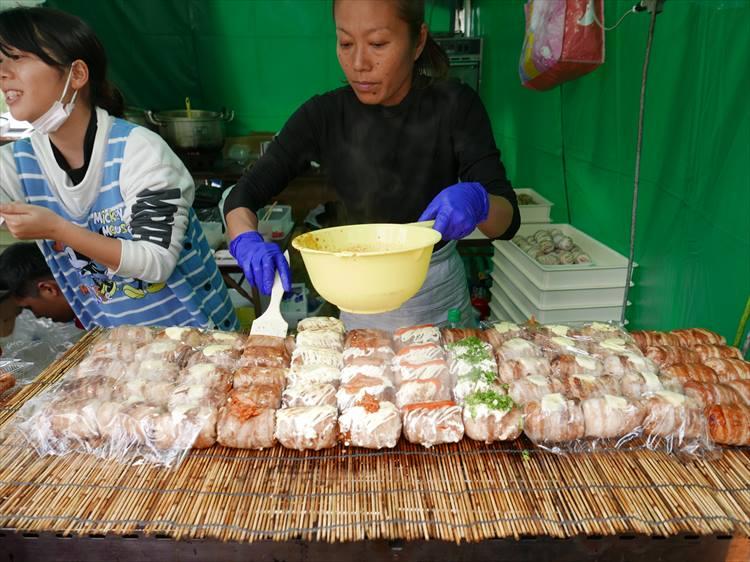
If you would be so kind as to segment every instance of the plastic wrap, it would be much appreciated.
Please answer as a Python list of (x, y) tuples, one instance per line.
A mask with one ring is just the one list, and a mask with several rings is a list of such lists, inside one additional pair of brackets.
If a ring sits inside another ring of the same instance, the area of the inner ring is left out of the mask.
[(292, 354), (291, 363), (292, 369), (297, 369), (302, 366), (315, 365), (324, 366), (328, 366), (340, 369), (343, 365), (341, 352), (335, 349), (325, 348), (317, 348), (297, 346)]
[(297, 325), (297, 332), (321, 330), (338, 332), (343, 336), (345, 329), (343, 322), (336, 318), (330, 317), (311, 317), (300, 320)]
[(427, 379), (419, 379), (404, 381), (400, 384), (395, 396), (395, 401), (397, 406), (402, 409), (406, 406), (418, 403), (450, 400), (452, 395), (450, 382), (446, 376)]
[(270, 385), (258, 385), (247, 387), (241, 390), (233, 390), (219, 412), (217, 426), (217, 439), (221, 445), (229, 447), (247, 449), (261, 449), (271, 447), (275, 444), (275, 413), (280, 404), (280, 388)]
[(418, 344), (402, 347), (392, 360), (397, 367), (403, 362), (413, 364), (420, 364), (439, 359), (445, 359), (445, 353), (441, 345), (434, 343), (428, 343), (424, 344)]
[(339, 353), (343, 351), (343, 335), (337, 331), (329, 330), (306, 330), (298, 333), (296, 339), (296, 344), (298, 347), (311, 348), (324, 348), (334, 350)]
[(384, 401), (393, 402), (395, 398), (395, 389), (393, 383), (389, 380), (378, 377), (369, 376), (362, 374), (357, 374), (349, 382), (341, 384), (336, 394), (337, 402), (340, 411), (342, 412), (356, 403), (362, 400), (368, 395), (379, 401)]
[(551, 443), (572, 442), (582, 438), (585, 434), (583, 411), (576, 401), (566, 399), (561, 393), (547, 394), (541, 400), (527, 403), (524, 407), (524, 431), (531, 440), (538, 444)]
[(444, 443), (454, 443), (459, 441), (463, 438), (464, 430), (462, 415), (462, 408), (453, 401), (443, 401), (409, 405), (403, 409), (403, 434), (409, 442), (420, 444), (427, 448)]
[(431, 324), (422, 325), (409, 327), (396, 330), (393, 335), (393, 340), (394, 346), (399, 352), (402, 348), (416, 345), (433, 344), (440, 345), (442, 341), (440, 329)]
[(298, 450), (319, 450), (332, 447), (336, 444), (338, 434), (337, 411), (334, 406), (315, 406), (311, 407), (296, 407), (277, 410), (276, 421), (276, 439), (285, 447)]
[(343, 412), (339, 418), (339, 429), (343, 443), (347, 446), (355, 446), (372, 449), (391, 448), (395, 447), (401, 435), (402, 423), (398, 409), (391, 402), (380, 402), (366, 395), (365, 399), (355, 404)]
[(686, 396), (696, 402), (700, 408), (705, 408), (714, 405), (724, 405), (737, 403), (742, 404), (744, 403), (743, 397), (731, 386), (720, 383), (689, 381), (683, 385), (683, 391)]
[(341, 371), (335, 367), (320, 365), (307, 365), (290, 369), (287, 376), (287, 385), (291, 385), (316, 383), (321, 384), (330, 384), (338, 388), (341, 381)]
[(336, 391), (336, 387), (330, 384), (312, 383), (303, 383), (286, 387), (282, 396), (282, 404), (284, 408), (307, 406), (337, 406)]
[(239, 389), (246, 388), (250, 386), (258, 384), (265, 385), (274, 385), (280, 388), (286, 387), (286, 381), (288, 370), (284, 368), (272, 367), (242, 367), (235, 370), (233, 376), (233, 389)]
[(746, 446), (750, 445), (750, 408), (737, 404), (731, 405), (715, 405), (706, 409), (706, 419), (710, 436), (713, 441), (725, 445)]
[(522, 411), (509, 396), (503, 395), (494, 391), (472, 393), (466, 397), (462, 415), (466, 436), (474, 440), (482, 441), (488, 444), (497, 441), (507, 441), (516, 439), (523, 430), (523, 415)]
[(750, 406), (750, 379), (741, 379), (728, 381), (725, 384), (734, 390), (740, 398), (741, 398), (745, 405)]

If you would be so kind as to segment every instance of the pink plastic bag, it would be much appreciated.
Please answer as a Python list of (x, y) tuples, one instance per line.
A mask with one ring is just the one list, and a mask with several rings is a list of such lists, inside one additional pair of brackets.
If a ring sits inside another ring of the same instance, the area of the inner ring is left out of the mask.
[(526, 87), (537, 90), (547, 90), (564, 82), (575, 79), (596, 69), (604, 60), (603, 0), (529, 0), (525, 6), (526, 18), (526, 33), (519, 66), (519, 71), (522, 83)]

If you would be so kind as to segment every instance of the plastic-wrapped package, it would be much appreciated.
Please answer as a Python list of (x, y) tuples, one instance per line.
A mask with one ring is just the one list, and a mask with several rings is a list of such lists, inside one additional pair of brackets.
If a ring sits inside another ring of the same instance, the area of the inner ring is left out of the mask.
[(348, 383), (358, 375), (364, 375), (370, 377), (374, 377), (382, 379), (386, 381), (394, 382), (394, 375), (389, 364), (385, 363), (377, 363), (379, 364), (348, 365), (341, 370), (341, 382), (345, 384)]
[(261, 449), (271, 447), (275, 444), (275, 420), (276, 410), (280, 404), (280, 388), (270, 385), (254, 385), (241, 390), (232, 390), (224, 406), (220, 409), (217, 424), (217, 439), (220, 444), (229, 447), (248, 449)]
[(440, 359), (418, 364), (413, 364), (406, 362), (401, 362), (394, 372), (394, 382), (401, 385), (404, 381), (424, 379), (443, 378), (449, 379), (449, 373), (448, 364), (444, 359)]
[(233, 388), (238, 389), (245, 388), (256, 384), (269, 385), (275, 385), (282, 389), (286, 385), (287, 369), (274, 367), (242, 367), (235, 370), (233, 374)]
[(513, 338), (503, 343), (496, 351), (495, 355), (498, 362), (518, 359), (524, 357), (542, 357), (544, 356), (540, 347), (532, 342), (518, 338)]
[(395, 398), (395, 390), (392, 382), (381, 378), (358, 374), (346, 383), (342, 383), (337, 392), (336, 396), (339, 410), (344, 411), (356, 403), (364, 399), (366, 393), (378, 401), (387, 401), (392, 402)]
[(111, 341), (104, 339), (92, 345), (88, 355), (89, 358), (105, 359), (117, 360), (127, 362), (137, 361), (136, 354), (142, 348), (149, 348), (151, 344), (146, 344), (145, 347), (131, 341)]
[(607, 394), (582, 400), (581, 405), (584, 421), (584, 436), (595, 438), (619, 438), (630, 435), (635, 438), (645, 415), (645, 410), (639, 402), (630, 401), (623, 397)]
[(457, 372), (454, 385), (453, 392), (455, 401), (459, 404), (463, 404), (466, 397), (471, 393), (489, 391), (504, 392), (504, 385), (495, 370), (480, 367), (476, 367), (469, 370), (461, 370)]
[(736, 392), (734, 388), (728, 385), (719, 383), (688, 381), (683, 386), (683, 391), (686, 396), (696, 402), (700, 407), (705, 408), (712, 405), (723, 405), (737, 403), (743, 403), (742, 396)]
[(531, 375), (514, 381), (509, 384), (508, 394), (516, 404), (523, 405), (532, 402), (539, 402), (545, 395), (559, 393), (562, 385), (561, 381), (555, 377), (546, 377), (538, 375)]
[(157, 331), (150, 327), (142, 326), (123, 325), (111, 329), (105, 337), (105, 341), (131, 341), (136, 344), (143, 345), (152, 342), (157, 335)]
[(581, 355), (571, 355), (568, 354), (555, 357), (550, 363), (551, 373), (555, 376), (559, 377), (567, 375), (576, 375), (601, 376), (604, 372), (604, 367), (601, 361), (593, 357)]
[(409, 405), (403, 409), (403, 434), (409, 442), (420, 444), (427, 448), (444, 443), (454, 443), (459, 441), (463, 438), (464, 430), (462, 415), (462, 408), (452, 401), (444, 401)]
[(399, 329), (394, 332), (393, 337), (394, 346), (398, 351), (407, 346), (430, 344), (441, 344), (442, 339), (440, 329), (434, 325), (430, 324), (414, 326)]
[(537, 333), (534, 340), (537, 345), (542, 348), (545, 356), (552, 360), (561, 355), (577, 355), (588, 356), (588, 342), (564, 336), (548, 336)]
[(319, 450), (332, 447), (336, 444), (338, 435), (337, 410), (332, 406), (314, 406), (312, 407), (297, 407), (278, 410), (276, 416), (276, 439), (285, 447), (298, 450)]
[(512, 322), (499, 322), (484, 330), (483, 339), (486, 341), (496, 350), (502, 346), (508, 340), (517, 338), (524, 339), (528, 338), (527, 329)]
[(546, 338), (557, 337), (564, 337), (573, 338), (577, 333), (576, 329), (571, 326), (560, 324), (549, 324), (545, 325), (536, 325), (534, 329), (535, 333)]
[[(142, 370), (139, 363), (128, 363), (124, 360), (105, 357), (88, 356), (66, 373), (66, 379), (78, 378), (101, 374), (106, 374), (114, 378), (119, 378), (128, 376), (134, 373), (141, 376), (149, 376), (152, 370), (146, 367)], [(174, 364), (169, 364), (168, 368), (165, 367), (164, 370), (169, 369), (169, 378), (175, 378), (179, 369)], [(161, 366), (162, 361), (155, 361), (155, 367)], [(163, 370), (156, 367), (153, 371), (159, 373)]]
[(388, 346), (366, 347), (345, 347), (342, 356), (344, 366), (350, 365), (381, 364), (389, 363), (393, 360), (394, 354), (392, 349), (389, 344)]
[[(714, 383), (723, 382), (724, 377), (720, 377), (713, 369), (706, 365), (699, 363), (684, 364), (678, 363), (661, 369), (662, 378), (667, 381), (681, 385), (692, 380), (700, 382), (712, 382)], [(732, 377), (726, 380), (731, 380)]]
[(719, 377), (721, 383), (727, 380), (742, 379), (750, 379), (750, 362), (738, 359), (719, 359), (713, 358), (704, 360), (704, 364), (713, 370)]
[(341, 372), (339, 368), (322, 365), (306, 365), (289, 370), (287, 374), (287, 384), (290, 385), (317, 383), (322, 384), (330, 384), (338, 388), (341, 381)]
[(701, 363), (700, 355), (691, 349), (683, 347), (657, 346), (651, 346), (646, 349), (645, 355), (657, 364), (662, 369), (669, 366), (680, 363)]
[(231, 388), (232, 382), (232, 375), (230, 371), (222, 367), (212, 364), (198, 364), (185, 368), (180, 374), (179, 381), (181, 384), (194, 385), (203, 385), (222, 390), (226, 392)]
[(413, 364), (420, 364), (439, 359), (445, 358), (445, 353), (440, 345), (433, 343), (418, 344), (402, 347), (393, 359), (393, 364), (398, 365), (402, 362)]
[(450, 400), (452, 396), (450, 384), (447, 377), (437, 377), (430, 379), (418, 379), (407, 381), (403, 381), (400, 385), (396, 393), (395, 398), (396, 405), (401, 409), (409, 405), (418, 403)]
[(339, 429), (343, 443), (347, 446), (355, 446), (372, 449), (392, 448), (396, 446), (401, 434), (402, 424), (398, 409), (391, 402), (380, 402), (366, 395), (364, 399), (346, 410), (339, 416)]
[(343, 351), (343, 336), (340, 332), (332, 330), (306, 330), (298, 333), (296, 339), (296, 344), (298, 347), (311, 348), (322, 348), (335, 350), (339, 353)]
[(596, 376), (575, 374), (573, 375), (563, 375), (560, 379), (559, 392), (569, 399), (584, 400), (590, 398), (602, 397), (608, 395), (619, 396), (621, 392), (620, 384), (617, 378), (609, 375)]
[(217, 331), (207, 331), (205, 334), (204, 344), (208, 346), (213, 345), (228, 345), (235, 349), (242, 351), (246, 346), (246, 337), (240, 333)]
[(297, 407), (321, 406), (326, 405), (337, 407), (336, 392), (336, 387), (330, 384), (312, 383), (302, 383), (286, 387), (282, 396), (282, 405), (284, 408)]
[(363, 349), (384, 348), (391, 348), (391, 338), (389, 334), (383, 330), (373, 329), (355, 329), (346, 333), (344, 343), (344, 348), (359, 348)]
[(178, 327), (168, 327), (155, 333), (155, 340), (169, 340), (195, 348), (205, 345), (206, 338), (204, 332), (198, 328), (188, 327)]
[(660, 377), (652, 373), (641, 373), (634, 372), (624, 375), (620, 380), (620, 387), (622, 395), (627, 398), (633, 400), (639, 399), (644, 395), (664, 390), (675, 390), (675, 388), (681, 388), (681, 384), (671, 385), (665, 386)]
[(552, 370), (550, 362), (546, 357), (520, 357), (516, 359), (506, 361), (498, 362), (498, 372), (500, 380), (504, 383), (510, 383), (516, 380), (532, 375), (538, 375), (547, 377), (552, 375)]
[[(176, 364), (180, 367), (186, 366), (190, 358), (195, 352), (194, 348), (180, 342), (169, 340), (158, 340), (151, 343), (138, 347), (134, 354), (129, 357), (118, 357), (123, 359), (139, 361), (152, 360), (161, 360)], [(98, 355), (97, 351), (92, 349), (92, 355)]]
[(282, 351), (287, 351), (286, 337), (282, 337), (265, 335), (251, 335), (246, 338), (244, 349), (249, 351), (259, 348), (270, 348)]
[(256, 367), (288, 367), (290, 363), (290, 356), (286, 347), (256, 346), (249, 346), (245, 348), (242, 356), (239, 361), (239, 366)]
[(725, 345), (703, 344), (696, 344), (691, 348), (700, 356), (701, 360), (716, 358), (735, 359), (742, 360), (742, 355), (739, 349)]
[(485, 338), (484, 330), (472, 328), (441, 328), (441, 334), (443, 343), (447, 346), (469, 338), (477, 338), (481, 339)]
[(633, 337), (618, 324), (598, 322), (585, 323), (585, 324), (576, 331), (578, 336), (595, 341), (599, 341), (611, 339), (621, 339), (631, 343)]
[[(707, 441), (706, 424), (702, 409), (692, 400), (682, 394), (670, 391), (659, 391), (644, 399), (644, 406), (647, 412), (643, 422), (644, 433), (648, 436), (667, 439), (667, 450), (686, 448), (693, 448), (687, 443), (695, 440), (699, 442), (702, 440)], [(650, 439), (649, 445), (654, 447), (654, 440)]]
[(734, 390), (741, 398), (744, 403), (748, 406), (750, 406), (750, 379), (739, 379), (737, 380), (727, 381), (725, 384)]
[(466, 397), (463, 412), (463, 420), (466, 436), (474, 440), (482, 441), (488, 444), (497, 441), (507, 441), (516, 439), (523, 430), (523, 417), (522, 412), (510, 397), (493, 391), (471, 393)]
[(641, 356), (641, 351), (633, 341), (620, 338), (610, 338), (603, 340), (591, 342), (588, 347), (589, 353), (595, 357), (604, 358), (613, 355), (624, 355)]
[(725, 445), (746, 446), (750, 445), (750, 408), (737, 404), (731, 405), (717, 405), (711, 406), (706, 409), (706, 418), (710, 437), (714, 442)]
[(188, 366), (195, 364), (205, 363), (209, 363), (224, 367), (228, 369), (233, 369), (238, 363), (241, 351), (231, 345), (217, 344), (213, 344), (204, 347), (192, 354), (187, 362)]
[(524, 432), (535, 443), (550, 443), (571, 442), (581, 438), (585, 435), (585, 428), (583, 412), (580, 405), (572, 400), (566, 400), (562, 393), (546, 394), (541, 400), (527, 403), (524, 407)]
[(605, 372), (617, 377), (622, 377), (631, 373), (646, 373), (657, 374), (659, 370), (657, 365), (650, 359), (645, 357), (640, 353), (627, 353), (610, 355), (603, 358), (603, 366)]
[(334, 331), (343, 335), (345, 331), (345, 326), (339, 319), (331, 317), (310, 317), (302, 319), (298, 322), (297, 327), (298, 332), (319, 330)]

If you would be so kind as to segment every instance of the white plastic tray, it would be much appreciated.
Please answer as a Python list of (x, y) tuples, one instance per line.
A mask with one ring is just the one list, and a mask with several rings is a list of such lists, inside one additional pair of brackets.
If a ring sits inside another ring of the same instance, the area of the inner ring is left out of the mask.
[[(613, 306), (622, 303), (625, 287), (617, 287), (561, 289), (554, 288), (545, 290), (538, 287), (527, 277), (507, 258), (501, 252), (495, 252), (493, 259), (493, 271), (501, 271), (529, 300), (534, 306), (544, 309), (562, 307)], [(631, 281), (631, 287), (635, 285)]]
[(493, 244), (495, 250), (503, 255), (540, 289), (544, 290), (557, 289), (555, 290), (586, 288), (625, 287), (627, 272), (627, 259), (607, 246), (568, 224), (530, 224), (521, 226), (518, 235), (529, 236), (541, 228), (548, 230), (556, 228), (566, 235), (571, 237), (576, 244), (592, 258), (592, 264), (546, 265), (541, 264), (520, 249), (511, 241), (496, 240)]
[[(499, 284), (493, 275), (493, 286), (491, 290), (491, 300), (497, 299), (511, 316), (518, 316), (522, 321), (533, 316), (537, 321), (544, 324), (589, 321), (620, 321), (622, 306), (608, 307), (566, 308), (549, 309), (545, 310), (534, 307), (512, 284), (503, 285)], [(519, 321), (514, 318), (515, 323)]]
[(538, 203), (533, 205), (519, 205), (521, 220), (521, 224), (536, 223), (551, 223), (550, 213), (553, 203), (543, 197), (531, 188), (518, 188), (514, 190), (517, 195), (525, 194), (533, 198)]
[(502, 305), (497, 299), (493, 299), (490, 303), (490, 322), (494, 324), (498, 322), (512, 322), (516, 323), (509, 313), (506, 311)]

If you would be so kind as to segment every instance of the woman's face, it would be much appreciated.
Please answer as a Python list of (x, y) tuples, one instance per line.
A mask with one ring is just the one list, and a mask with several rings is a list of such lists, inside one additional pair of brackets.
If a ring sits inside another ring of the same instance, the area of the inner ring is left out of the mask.
[(421, 53), (427, 33), (424, 25), (415, 45), (412, 41), (407, 23), (399, 18), (395, 0), (336, 0), (334, 13), (337, 37), (337, 56), (348, 81), (360, 101), (366, 104), (395, 105), (402, 101), (410, 89), (414, 62)]
[[(50, 66), (33, 54), (20, 51), (13, 51), (11, 57), (7, 57), (0, 52), (0, 89), (3, 93), (7, 104), (13, 118), (20, 121), (32, 121), (43, 115), (62, 94), (68, 74), (56, 67)], [(73, 94), (73, 89), (69, 86), (65, 101), (69, 101)]]

